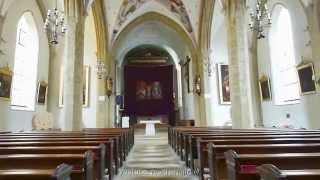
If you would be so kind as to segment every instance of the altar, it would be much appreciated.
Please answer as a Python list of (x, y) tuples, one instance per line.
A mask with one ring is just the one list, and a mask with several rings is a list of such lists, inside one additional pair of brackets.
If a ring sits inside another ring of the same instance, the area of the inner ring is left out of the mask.
[(159, 120), (148, 120), (146, 121), (139, 121), (140, 124), (145, 124), (145, 135), (148, 136), (155, 136), (156, 134), (155, 125), (157, 124), (161, 124), (161, 121)]

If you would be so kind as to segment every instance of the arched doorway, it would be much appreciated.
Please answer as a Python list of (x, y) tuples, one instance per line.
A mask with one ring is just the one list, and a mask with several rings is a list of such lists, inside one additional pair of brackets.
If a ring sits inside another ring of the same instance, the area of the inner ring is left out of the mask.
[(175, 116), (178, 102), (177, 98), (178, 90), (177, 72), (174, 61), (170, 54), (165, 50), (159, 47), (152, 45), (141, 45), (129, 51), (125, 56), (122, 67), (123, 67), (123, 81), (122, 86), (124, 94), (124, 115), (129, 116), (131, 120), (131, 124), (135, 124), (142, 120), (146, 120), (150, 119), (155, 120), (161, 120), (162, 123), (173, 125), (175, 124)]

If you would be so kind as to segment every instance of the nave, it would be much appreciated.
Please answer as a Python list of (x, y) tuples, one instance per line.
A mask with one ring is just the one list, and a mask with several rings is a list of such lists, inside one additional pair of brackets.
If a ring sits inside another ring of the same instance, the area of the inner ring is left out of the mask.
[(168, 140), (167, 131), (162, 129), (158, 132), (156, 136), (145, 136), (141, 130), (136, 132), (135, 137), (135, 144), (129, 154), (128, 158), (123, 167), (120, 171), (119, 175), (115, 180), (151, 180), (155, 179), (164, 180), (198, 180), (198, 179), (190, 168), (186, 167), (185, 163), (181, 161), (179, 157), (168, 144)]
[(30, 180), (154, 180), (280, 180), (318, 180), (320, 176), (320, 130), (268, 129), (237, 129), (229, 127), (169, 127), (167, 128), (158, 128), (156, 136), (144, 135), (142, 129), (124, 128), (91, 128), (80, 131), (52, 131), (0, 132), (0, 180), (15, 180), (19, 179)]

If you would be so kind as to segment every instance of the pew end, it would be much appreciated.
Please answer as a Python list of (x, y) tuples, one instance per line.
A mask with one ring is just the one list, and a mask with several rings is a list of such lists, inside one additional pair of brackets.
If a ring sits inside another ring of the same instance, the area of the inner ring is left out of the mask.
[(266, 164), (262, 165), (258, 167), (257, 166), (257, 171), (260, 175), (261, 179), (266, 180), (284, 180), (285, 177), (282, 175), (280, 170), (275, 166), (271, 164)]

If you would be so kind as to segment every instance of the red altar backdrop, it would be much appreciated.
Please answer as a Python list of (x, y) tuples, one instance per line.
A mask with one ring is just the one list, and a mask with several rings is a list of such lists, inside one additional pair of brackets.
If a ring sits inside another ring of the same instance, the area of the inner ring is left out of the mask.
[(124, 71), (124, 78), (125, 82), (124, 87), (125, 93), (124, 100), (125, 110), (125, 114), (129, 116), (152, 116), (165, 115), (170, 116), (174, 110), (173, 99), (173, 65), (159, 66), (142, 66), (126, 65)]

